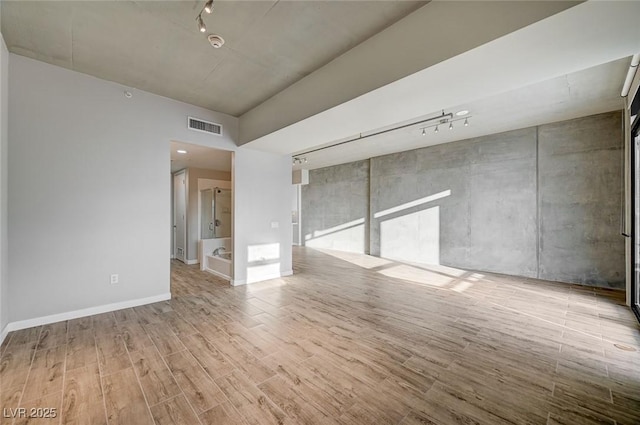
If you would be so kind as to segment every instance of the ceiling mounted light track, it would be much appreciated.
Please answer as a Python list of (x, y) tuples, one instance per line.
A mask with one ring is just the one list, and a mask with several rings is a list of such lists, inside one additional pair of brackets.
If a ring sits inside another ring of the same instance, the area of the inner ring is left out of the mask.
[(299, 165), (303, 163), (307, 163), (308, 161), (306, 157), (294, 157), (292, 163), (293, 161), (293, 165)]
[[(213, 0), (207, 0), (204, 6), (196, 18), (198, 29), (201, 33), (205, 33), (207, 30), (206, 26), (202, 17), (203, 13), (210, 14), (213, 12), (214, 7)], [(224, 43), (224, 39), (218, 35), (210, 34), (207, 39), (214, 48), (220, 48)]]
[[(434, 132), (438, 133), (438, 126), (441, 124), (445, 124), (449, 123), (452, 129), (451, 123), (455, 121), (464, 120), (468, 123), (468, 117), (454, 118), (453, 113), (445, 113), (443, 109), (441, 115), (398, 126), (384, 130), (378, 131), (368, 134), (361, 134), (357, 137), (322, 147), (302, 152), (293, 158), (293, 165), (300, 164), (302, 155), (306, 155), (312, 153), (357, 141), (367, 138), (387, 133), (406, 128), (413, 127), (417, 125), (435, 121), (437, 121), (435, 124), (427, 126), (421, 127), (422, 135), (426, 135), (426, 129), (428, 128), (435, 127)], [(304, 158), (304, 162), (307, 163), (306, 158)]]
[(196, 19), (198, 24), (199, 31), (203, 33), (206, 32), (206, 25), (205, 25), (203, 20), (201, 14), (199, 14)]
[(205, 5), (203, 10), (207, 13), (210, 14), (212, 13), (213, 9), (213, 0), (208, 0)]

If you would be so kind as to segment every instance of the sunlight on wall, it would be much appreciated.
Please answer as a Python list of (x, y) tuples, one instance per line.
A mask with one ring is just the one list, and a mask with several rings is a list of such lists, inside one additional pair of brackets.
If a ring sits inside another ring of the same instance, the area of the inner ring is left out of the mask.
[(271, 244), (250, 245), (247, 249), (247, 283), (252, 283), (268, 279), (276, 278), (280, 276), (280, 243), (269, 243)]
[(380, 257), (394, 259), (403, 261), (427, 264), (439, 264), (440, 258), (440, 227), (439, 206), (429, 208), (380, 222)]
[(279, 243), (273, 243), (269, 244), (253, 245), (248, 246), (248, 252), (247, 261), (250, 263), (258, 261), (262, 261), (278, 259), (280, 258), (280, 247)]
[(374, 214), (374, 218), (378, 218), (398, 212), (404, 210), (424, 204), (432, 201), (446, 197), (451, 195), (451, 190), (446, 190), (417, 200), (416, 200), (394, 207), (378, 212)]
[(317, 230), (310, 234), (305, 235), (305, 245), (309, 247), (323, 249), (332, 249), (350, 252), (363, 253), (365, 249), (365, 219), (361, 218), (336, 226), (321, 230)]

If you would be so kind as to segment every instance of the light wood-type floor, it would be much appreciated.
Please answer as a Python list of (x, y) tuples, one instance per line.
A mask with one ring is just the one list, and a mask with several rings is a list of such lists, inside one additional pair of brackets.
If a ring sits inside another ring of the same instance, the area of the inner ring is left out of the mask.
[(640, 349), (640, 332), (636, 321), (617, 292), (438, 267), (431, 268), (404, 265), (370, 257), (298, 248), (294, 249), (295, 276), (234, 288), (194, 267), (173, 262), (171, 301), (13, 332), (3, 344), (0, 371), (2, 417), (15, 408), (57, 408), (56, 419), (0, 419), (4, 424), (175, 424), (343, 424), (491, 424), (640, 424), (640, 351), (625, 351), (613, 345)]

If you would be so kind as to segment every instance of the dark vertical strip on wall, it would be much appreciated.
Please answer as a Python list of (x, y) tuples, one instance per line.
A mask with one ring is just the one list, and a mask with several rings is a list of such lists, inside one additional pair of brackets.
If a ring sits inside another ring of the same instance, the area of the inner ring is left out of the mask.
[(372, 169), (373, 165), (373, 161), (368, 160), (368, 169), (367, 180), (367, 201), (366, 210), (365, 237), (365, 241), (364, 250), (365, 254), (371, 254), (371, 224), (373, 219), (372, 215), (371, 206), (371, 176), (373, 173)]
[(539, 127), (536, 127), (536, 194), (536, 238), (537, 242), (536, 251), (536, 277), (540, 279), (540, 252), (542, 243), (541, 238), (541, 225), (540, 202), (540, 195), (539, 190), (540, 184), (539, 161)]

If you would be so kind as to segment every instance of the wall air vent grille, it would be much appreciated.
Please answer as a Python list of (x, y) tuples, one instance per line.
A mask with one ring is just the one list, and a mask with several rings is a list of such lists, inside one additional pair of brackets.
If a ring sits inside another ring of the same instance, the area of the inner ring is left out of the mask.
[(188, 128), (195, 131), (198, 131), (221, 136), (222, 134), (222, 125), (205, 121), (191, 117), (188, 117)]

